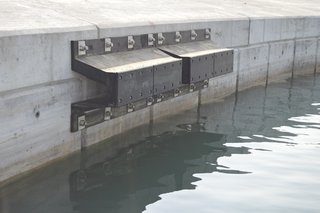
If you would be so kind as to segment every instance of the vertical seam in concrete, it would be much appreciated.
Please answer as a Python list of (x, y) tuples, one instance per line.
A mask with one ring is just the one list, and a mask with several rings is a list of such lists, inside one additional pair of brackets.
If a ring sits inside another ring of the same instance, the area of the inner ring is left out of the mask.
[(80, 19), (81, 20), (89, 23), (90, 24), (94, 25), (96, 27), (97, 31), (97, 37), (99, 40), (100, 36), (100, 29), (98, 25), (94, 23), (88, 21), (84, 19), (78, 18), (80, 17), (74, 17)]
[(154, 110), (153, 106), (150, 106), (149, 115), (150, 120), (149, 121), (149, 136), (152, 136), (153, 134), (154, 117)]
[(97, 38), (100, 39), (100, 29), (97, 24), (89, 22), (89, 23), (94, 25), (96, 27), (97, 31)]
[[(97, 28), (97, 37), (100, 38), (100, 29), (97, 24), (91, 22), (85, 19), (80, 18), (80, 17), (69, 14), (67, 15), (70, 17), (72, 17), (81, 21), (83, 21), (93, 25)], [(61, 11), (57, 10), (47, 6), (42, 5), (42, 7), (46, 8), (47, 9), (52, 10), (57, 13), (61, 13)]]
[(303, 32), (302, 39), (306, 38), (305, 37), (305, 31), (306, 21), (306, 17), (303, 17), (303, 26), (302, 30), (303, 28)]
[[(154, 117), (154, 107), (152, 104), (150, 107), (150, 112), (149, 119), (150, 117), (149, 126), (151, 126), (151, 128), (149, 134), (152, 135), (153, 135), (153, 131)], [(152, 83), (154, 86), (154, 80), (155, 72), (154, 74), (155, 70), (154, 66), (153, 65), (152, 80), (153, 82)]]
[[(230, 47), (234, 46), (233, 45), (233, 35), (232, 37), (233, 33), (233, 30), (234, 22), (229, 23), (231, 24), (231, 34), (230, 43)], [(225, 46), (225, 45), (224, 44), (224, 46)]]
[(314, 74), (316, 74), (317, 70), (318, 59), (319, 55), (318, 57), (319, 49), (319, 38), (316, 38), (317, 45), (316, 46), (316, 51), (315, 55), (316, 59), (315, 57), (315, 63)]
[(86, 129), (82, 129), (81, 132), (81, 147), (80, 147), (82, 151), (87, 145), (87, 139), (86, 141), (87, 137), (86, 138), (87, 134), (87, 129), (85, 128)]
[(263, 22), (263, 39), (262, 43), (266, 42), (265, 41), (265, 32), (266, 24), (266, 20), (264, 17)]
[(49, 81), (53, 81), (55, 80), (54, 75), (53, 66), (54, 68), (53, 63), (53, 57), (54, 59), (53, 52), (53, 45), (50, 45), (50, 54), (49, 52), (50, 56), (49, 56), (51, 60), (50, 60), (49, 64), (50, 62), (50, 78), (51, 80)]
[(283, 27), (282, 29), (284, 23), (282, 22), (288, 18), (280, 18), (280, 36), (279, 40), (281, 41), (283, 36), (282, 33), (283, 35), (282, 31)]
[(99, 40), (101, 38), (100, 29), (97, 24), (96, 26), (97, 30), (97, 35)]
[(270, 54), (271, 50), (270, 52), (271, 46), (271, 45), (268, 41), (267, 45), (268, 43), (268, 58), (267, 69), (266, 78), (266, 82), (265, 86), (267, 87), (268, 85), (269, 73), (270, 59)]
[(249, 24), (248, 31), (248, 46), (250, 43), (250, 36), (251, 32), (250, 34), (251, 30), (251, 19), (252, 18), (248, 17)]
[(197, 123), (201, 122), (200, 121), (201, 111), (201, 100), (202, 94), (201, 96), (202, 89), (200, 89), (198, 93), (198, 99), (197, 114)]
[(294, 39), (294, 46), (293, 55), (292, 70), (291, 77), (295, 76), (294, 75), (295, 64), (296, 52), (296, 39)]
[(88, 79), (87, 79), (83, 76), (84, 77), (80, 77), (83, 90), (83, 97), (81, 98), (86, 99), (88, 98)]
[(236, 94), (238, 93), (239, 79), (240, 65), (240, 50), (238, 49), (237, 63), (236, 67), (237, 66), (236, 81), (236, 92), (235, 90)]
[[(90, 22), (86, 20), (83, 20), (83, 21), (85, 21), (95, 26), (97, 30), (97, 38), (100, 39), (100, 29), (97, 24)], [(82, 19), (81, 19), (82, 20)]]

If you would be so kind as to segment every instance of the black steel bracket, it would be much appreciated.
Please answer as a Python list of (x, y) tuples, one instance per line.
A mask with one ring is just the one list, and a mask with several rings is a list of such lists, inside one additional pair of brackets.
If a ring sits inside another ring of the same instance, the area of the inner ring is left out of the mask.
[(128, 105), (117, 107), (109, 107), (107, 103), (105, 102), (103, 97), (99, 98), (91, 99), (71, 104), (72, 111), (71, 122), (71, 132), (75, 132), (88, 127), (93, 126), (106, 121), (125, 115), (134, 111), (137, 111), (158, 103), (172, 99), (178, 96), (180, 96), (197, 91), (208, 87), (208, 80), (207, 80), (190, 85), (183, 85), (176, 89), (165, 92), (158, 95), (127, 104)]
[(229, 49), (222, 49), (214, 44), (211, 40), (211, 29), (197, 29), (193, 30), (168, 32), (163, 32), (98, 39), (75, 41), (71, 41), (72, 70), (81, 74), (106, 86), (107, 92), (102, 97), (79, 102), (71, 104), (71, 131), (74, 132), (123, 115), (184, 94), (208, 87), (209, 79), (233, 71), (233, 50)]

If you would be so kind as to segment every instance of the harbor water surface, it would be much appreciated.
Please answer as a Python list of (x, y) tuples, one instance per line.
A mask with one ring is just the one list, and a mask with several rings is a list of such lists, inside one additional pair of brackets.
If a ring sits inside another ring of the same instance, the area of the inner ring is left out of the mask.
[(194, 109), (156, 121), (100, 143), (64, 159), (24, 176), (13, 182), (0, 188), (0, 212), (38, 213), (49, 212), (60, 213), (75, 212), (84, 213), (117, 212), (131, 213), (140, 212), (156, 213), (171, 212), (291, 212), (320, 212), (320, 75), (299, 76), (279, 83), (272, 83), (267, 86), (258, 86), (235, 94), (215, 103), (203, 104)]

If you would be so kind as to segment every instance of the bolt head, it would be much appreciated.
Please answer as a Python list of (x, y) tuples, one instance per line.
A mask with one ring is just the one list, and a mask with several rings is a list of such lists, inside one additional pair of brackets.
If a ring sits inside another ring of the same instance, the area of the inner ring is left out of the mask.
[(85, 120), (80, 120), (79, 126), (80, 125), (81, 126), (85, 126), (86, 123)]

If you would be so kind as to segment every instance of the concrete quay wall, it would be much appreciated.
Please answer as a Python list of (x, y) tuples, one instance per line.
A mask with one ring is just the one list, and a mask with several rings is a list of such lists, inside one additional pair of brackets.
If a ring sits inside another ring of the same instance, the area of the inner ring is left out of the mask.
[[(212, 21), (179, 23), (111, 28), (98, 28), (91, 24), (84, 25), (66, 31), (56, 30), (47, 32), (12, 34), (0, 33), (0, 116), (1, 120), (0, 127), (0, 182), (40, 166), (108, 138), (140, 125), (152, 122), (159, 118), (195, 107), (200, 103), (210, 102), (258, 84), (264, 84), (296, 75), (308, 73), (320, 72), (320, 16), (240, 18)], [(153, 32), (187, 30), (196, 28), (212, 28), (212, 40), (221, 46), (235, 49), (234, 64), (234, 72), (210, 80), (209, 88), (172, 99), (126, 115), (74, 133), (70, 132), (71, 103), (97, 96), (106, 91), (103, 86), (76, 73), (71, 70), (70, 40), (76, 40), (120, 36)]]

